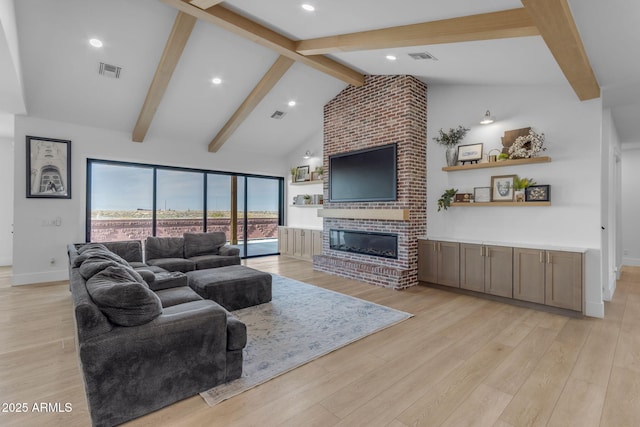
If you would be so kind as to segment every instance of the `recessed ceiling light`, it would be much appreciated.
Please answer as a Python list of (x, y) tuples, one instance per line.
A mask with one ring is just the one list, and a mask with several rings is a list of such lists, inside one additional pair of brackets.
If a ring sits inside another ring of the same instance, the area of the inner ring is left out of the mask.
[(93, 38), (89, 40), (89, 43), (94, 47), (99, 48), (103, 46), (103, 42), (101, 40), (94, 38)]
[(212, 79), (212, 83), (216, 85), (218, 85), (222, 83), (222, 80), (220, 78), (216, 77)]
[(302, 4), (301, 8), (302, 7), (305, 10), (311, 12), (315, 11), (315, 7), (313, 5), (309, 4)]
[(386, 59), (390, 61), (394, 61), (397, 60), (397, 57), (393, 55), (386, 55)]
[(292, 107), (296, 105), (296, 101), (292, 100), (288, 102), (288, 104), (291, 108)]

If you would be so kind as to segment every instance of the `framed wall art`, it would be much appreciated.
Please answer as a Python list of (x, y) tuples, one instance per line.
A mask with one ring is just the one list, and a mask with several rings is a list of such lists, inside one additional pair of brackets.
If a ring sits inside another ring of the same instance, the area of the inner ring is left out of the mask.
[(505, 175), (501, 176), (492, 176), (491, 181), (491, 201), (514, 201), (514, 189), (513, 187), (514, 181), (517, 175)]
[(308, 165), (306, 166), (298, 166), (296, 170), (295, 181), (296, 182), (301, 182), (308, 181), (309, 179), (309, 171), (310, 169)]
[(464, 164), (467, 162), (477, 162), (482, 159), (483, 153), (483, 143), (479, 143), (475, 144), (463, 145), (458, 146), (458, 160)]
[(550, 185), (536, 185), (534, 186), (530, 186), (525, 189), (525, 201), (529, 202), (530, 201), (546, 201), (544, 202), (550, 201)]
[(26, 136), (26, 198), (48, 198), (71, 199), (71, 141), (31, 136)]
[(475, 187), (474, 190), (474, 202), (478, 203), (483, 202), (490, 202), (491, 200), (491, 187)]

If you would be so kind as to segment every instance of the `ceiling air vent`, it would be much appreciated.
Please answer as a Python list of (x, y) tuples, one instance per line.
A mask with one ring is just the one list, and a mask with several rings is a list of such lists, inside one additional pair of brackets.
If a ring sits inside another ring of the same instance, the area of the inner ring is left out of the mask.
[(120, 73), (122, 69), (122, 68), (117, 66), (100, 62), (99, 73), (99, 74), (104, 76), (107, 77), (114, 78), (118, 79), (120, 77)]
[(409, 53), (408, 55), (415, 60), (428, 60), (439, 61), (436, 57), (431, 54), (427, 52), (418, 52), (416, 53)]
[(274, 119), (282, 119), (286, 113), (281, 111), (276, 110), (270, 117)]

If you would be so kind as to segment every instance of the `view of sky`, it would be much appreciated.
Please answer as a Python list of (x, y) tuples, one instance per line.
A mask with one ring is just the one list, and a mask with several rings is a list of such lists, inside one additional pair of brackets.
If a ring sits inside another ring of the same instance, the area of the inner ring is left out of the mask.
[[(153, 168), (94, 163), (92, 167), (91, 210), (130, 210), (145, 209), (149, 210), (153, 208)], [(203, 210), (203, 191), (204, 185), (202, 173), (163, 169), (159, 169), (157, 175), (157, 208), (175, 210)], [(248, 210), (253, 211), (278, 211), (278, 180), (248, 177), (247, 181), (248, 193)], [(227, 175), (207, 174), (207, 210), (229, 210), (231, 201), (230, 191), (231, 185), (231, 177)], [(244, 191), (244, 178), (238, 178), (238, 208), (243, 209)]]

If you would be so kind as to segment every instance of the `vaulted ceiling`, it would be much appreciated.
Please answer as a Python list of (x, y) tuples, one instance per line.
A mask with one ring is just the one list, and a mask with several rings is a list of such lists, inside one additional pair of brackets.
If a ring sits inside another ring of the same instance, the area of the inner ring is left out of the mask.
[[(361, 84), (364, 74), (412, 74), (429, 84), (571, 85), (579, 99), (597, 98), (602, 87), (604, 104), (611, 107), (622, 140), (640, 141), (640, 77), (640, 62), (630, 54), (640, 41), (640, 6), (626, 0), (490, 0), (479, 2), (464, 0), (405, 0), (398, 2), (374, 2), (363, 0), (308, 0), (317, 10), (306, 13), (298, 0), (232, 0), (224, 2), (213, 0), (109, 0), (20, 0), (15, 3), (26, 108), (28, 115), (128, 132), (132, 140), (151, 145), (154, 138), (169, 138), (184, 146), (203, 151), (232, 150), (285, 155), (322, 130), (322, 106), (348, 84)], [(107, 78), (98, 74), (99, 62), (122, 67), (119, 79)], [(438, 60), (417, 61), (407, 54), (426, 51)], [(105, 45), (98, 50), (87, 43), (90, 37), (101, 38)], [(275, 110), (286, 113), (280, 120), (270, 118)], [(397, 57), (396, 62), (384, 59), (389, 53)], [(213, 76), (222, 79), (221, 85), (211, 83)]]

